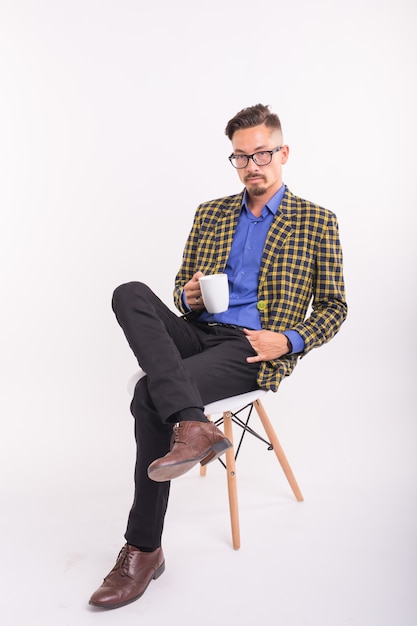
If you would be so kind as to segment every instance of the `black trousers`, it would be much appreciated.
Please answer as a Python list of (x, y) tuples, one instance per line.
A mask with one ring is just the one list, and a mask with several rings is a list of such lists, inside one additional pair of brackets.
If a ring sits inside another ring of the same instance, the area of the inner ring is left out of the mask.
[(151, 550), (160, 546), (170, 487), (170, 482), (159, 483), (148, 479), (147, 468), (151, 462), (169, 452), (173, 424), (184, 419), (203, 419), (203, 406), (211, 402), (256, 389), (259, 363), (247, 364), (246, 357), (255, 354), (242, 330), (188, 322), (171, 311), (144, 283), (130, 282), (120, 286), (114, 291), (112, 305), (117, 319), (140, 366), (148, 375), (137, 382), (130, 409), (135, 419), (135, 435), (137, 450), (135, 473), (135, 493), (125, 536), (127, 542), (137, 547)]

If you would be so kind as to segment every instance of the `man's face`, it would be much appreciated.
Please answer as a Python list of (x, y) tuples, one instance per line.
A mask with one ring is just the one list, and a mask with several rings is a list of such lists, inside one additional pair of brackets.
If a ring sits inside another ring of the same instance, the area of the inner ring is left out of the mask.
[(232, 138), (233, 155), (250, 155), (257, 152), (273, 150), (279, 146), (282, 146), (280, 151), (274, 153), (270, 164), (266, 165), (258, 165), (250, 158), (246, 167), (237, 170), (240, 179), (245, 186), (250, 196), (255, 197), (261, 197), (265, 202), (274, 195), (282, 185), (282, 165), (286, 163), (288, 159), (289, 147), (282, 145), (282, 135), (278, 130), (269, 128), (263, 124), (255, 127), (235, 131)]

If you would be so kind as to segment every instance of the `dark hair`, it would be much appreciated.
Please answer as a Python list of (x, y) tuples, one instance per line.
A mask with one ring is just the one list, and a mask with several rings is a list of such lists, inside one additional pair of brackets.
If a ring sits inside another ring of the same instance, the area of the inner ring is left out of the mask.
[(267, 106), (260, 104), (258, 104), (253, 106), (244, 108), (231, 119), (227, 124), (225, 131), (225, 133), (231, 141), (234, 134), (237, 130), (249, 128), (263, 124), (264, 124), (268, 127), (276, 129), (282, 132), (281, 124), (278, 116), (271, 112), (269, 105)]

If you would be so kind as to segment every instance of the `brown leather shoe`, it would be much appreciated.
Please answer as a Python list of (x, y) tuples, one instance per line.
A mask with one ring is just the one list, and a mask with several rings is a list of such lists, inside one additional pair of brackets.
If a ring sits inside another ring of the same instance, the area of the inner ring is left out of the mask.
[(165, 562), (162, 547), (150, 552), (143, 552), (129, 544), (125, 544), (118, 556), (115, 566), (105, 578), (102, 585), (94, 592), (89, 601), (90, 605), (106, 609), (118, 608), (136, 600), (143, 595), (152, 579), (156, 579), (165, 571)]
[(204, 465), (215, 460), (233, 445), (217, 427), (214, 423), (210, 422), (182, 421), (174, 427), (174, 442), (171, 451), (163, 457), (152, 462), (148, 468), (148, 476), (153, 480), (159, 482), (169, 481), (184, 474), (199, 462)]

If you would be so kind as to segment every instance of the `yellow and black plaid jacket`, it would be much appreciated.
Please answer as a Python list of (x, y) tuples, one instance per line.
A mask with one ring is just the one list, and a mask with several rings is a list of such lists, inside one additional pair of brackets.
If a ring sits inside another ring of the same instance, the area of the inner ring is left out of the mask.
[[(342, 257), (336, 216), (331, 212), (317, 205), (295, 196), (286, 188), (282, 202), (269, 230), (264, 247), (261, 263), (258, 287), (258, 307), (262, 328), (279, 332), (291, 329), (298, 331), (305, 343), (304, 355), (312, 349), (328, 341), (337, 333), (347, 314), (343, 276)], [(199, 269), (205, 274), (224, 272), (229, 255), (243, 197), (243, 191), (239, 194), (206, 202), (197, 207), (193, 224), (184, 249), (182, 264), (175, 279), (174, 300), (177, 307), (182, 313), (186, 313), (181, 296), (183, 287)], [(275, 360), (262, 363), (258, 377), (259, 387), (276, 391), (282, 379), (294, 370), (298, 355), (288, 355)], [(311, 309), (307, 317), (310, 302)]]

